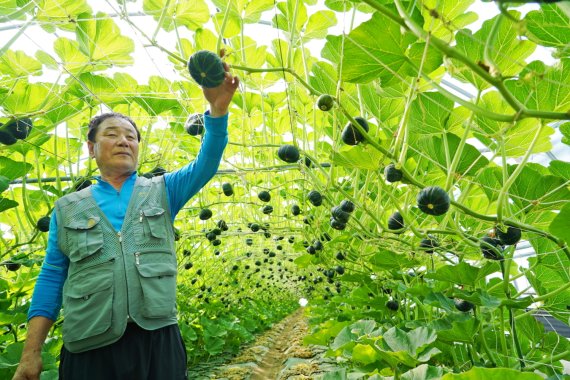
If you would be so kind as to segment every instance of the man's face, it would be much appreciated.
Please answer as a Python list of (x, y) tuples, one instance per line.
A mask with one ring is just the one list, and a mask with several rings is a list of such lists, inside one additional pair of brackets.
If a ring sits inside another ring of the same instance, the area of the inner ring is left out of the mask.
[(139, 145), (135, 128), (126, 120), (121, 118), (107, 118), (99, 126), (95, 138), (95, 143), (88, 141), (89, 155), (95, 159), (100, 170), (103, 175), (116, 175), (129, 174), (136, 170), (138, 162), (138, 153)]

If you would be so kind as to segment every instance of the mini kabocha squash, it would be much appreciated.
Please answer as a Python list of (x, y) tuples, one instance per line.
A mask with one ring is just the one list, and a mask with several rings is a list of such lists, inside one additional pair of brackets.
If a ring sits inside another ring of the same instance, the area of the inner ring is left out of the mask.
[(467, 312), (473, 309), (474, 308), (474, 304), (465, 300), (464, 300), (456, 298), (454, 300), (454, 304), (457, 310), (461, 311), (462, 312)]
[(342, 201), (341, 201), (340, 205), (339, 205), (342, 210), (346, 212), (351, 213), (355, 210), (355, 205), (352, 201), (348, 200), (344, 200)]
[(268, 215), (272, 213), (273, 211), (273, 207), (270, 205), (265, 205), (262, 209), (262, 213)]
[(433, 253), (435, 248), (439, 247), (439, 243), (436, 240), (432, 239), (422, 239), (419, 245), (420, 249), (429, 254)]
[(217, 223), (218, 228), (219, 228), (223, 231), (227, 231), (229, 228), (224, 220), (219, 220)]
[(333, 217), (337, 220), (342, 223), (347, 223), (349, 219), (351, 214), (350, 213), (345, 211), (339, 206), (335, 206), (331, 209), (331, 213)]
[(507, 226), (505, 231), (501, 230), (498, 226), (495, 229), (495, 235), (503, 245), (513, 245), (517, 243), (521, 238), (522, 234), (520, 229), (516, 227), (511, 226)]
[(403, 175), (402, 171), (396, 168), (395, 164), (390, 164), (385, 168), (384, 172), (386, 180), (387, 181), (391, 183), (400, 181), (402, 179)]
[(346, 227), (346, 223), (343, 223), (331, 216), (330, 221), (330, 225), (333, 229), (338, 230), (344, 230)]
[(23, 139), (27, 138), (32, 128), (32, 120), (29, 118), (24, 118), (18, 119), (12, 121), (5, 124), (3, 128), (13, 136), (17, 139)]
[(447, 212), (450, 206), (450, 200), (449, 196), (445, 190), (440, 187), (436, 186), (431, 186), (425, 188), (421, 190), (417, 197), (417, 204), (420, 210), (427, 214), (437, 216), (441, 215)]
[(222, 190), (224, 194), (224, 195), (229, 196), (233, 195), (233, 187), (231, 183), (226, 182), (222, 184)]
[(389, 217), (388, 222), (388, 229), (395, 231), (401, 230), (404, 226), (404, 221), (402, 216), (400, 212), (396, 211)]
[(261, 201), (265, 202), (269, 202), (271, 200), (271, 196), (269, 192), (264, 190), (258, 193), (258, 197)]
[(484, 236), (480, 241), (480, 248), (482, 253), (485, 258), (492, 260), (503, 260), (502, 253), (503, 248), (499, 240), (489, 236)]
[(328, 111), (332, 109), (334, 104), (334, 100), (332, 96), (327, 94), (323, 94), (318, 98), (317, 102), (317, 106), (320, 110), (324, 111)]
[(207, 220), (211, 218), (213, 214), (211, 210), (207, 208), (205, 208), (200, 210), (199, 217), (202, 220)]
[(36, 222), (36, 226), (39, 231), (43, 232), (47, 232), (49, 231), (50, 223), (50, 217), (48, 216), (43, 216)]
[(194, 136), (201, 135), (204, 131), (204, 123), (203, 114), (198, 113), (190, 114), (186, 121), (184, 127), (186, 131), (189, 135)]
[[(341, 133), (341, 138), (344, 143), (348, 145), (356, 145), (363, 141), (364, 137), (360, 131), (349, 121)], [(369, 131), (369, 126), (366, 120), (359, 116), (353, 119), (367, 132)]]
[(292, 215), (296, 216), (300, 214), (301, 212), (301, 210), (299, 206), (295, 204), (291, 206), (291, 211)]
[(292, 145), (282, 145), (278, 150), (277, 154), (280, 159), (288, 163), (295, 163), (300, 159), (300, 155), (299, 150), (296, 146)]
[(388, 309), (392, 311), (396, 311), (399, 309), (399, 305), (397, 301), (393, 300), (388, 300), (385, 305)]
[(308, 197), (309, 202), (315, 206), (320, 206), (322, 203), (322, 196), (318, 191), (314, 190), (313, 190), (309, 192)]
[(197, 83), (203, 87), (208, 88), (218, 87), (224, 80), (225, 76), (225, 72), (222, 60), (217, 54), (207, 50), (201, 50), (193, 53), (188, 62), (188, 69), (191, 76)]

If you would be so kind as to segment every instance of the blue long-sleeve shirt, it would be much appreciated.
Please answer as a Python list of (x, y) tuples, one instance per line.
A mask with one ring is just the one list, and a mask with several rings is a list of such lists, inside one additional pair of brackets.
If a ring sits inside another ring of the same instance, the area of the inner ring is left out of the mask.
[[(164, 174), (169, 209), (173, 220), (177, 214), (190, 198), (198, 192), (216, 173), (228, 140), (227, 126), (228, 120), (228, 115), (217, 118), (211, 117), (207, 111), (205, 117), (205, 132), (200, 150), (194, 161), (176, 171)], [(37, 316), (43, 316), (55, 321), (61, 309), (63, 285), (66, 279), (70, 260), (59, 249), (57, 238), (57, 222), (55, 212), (51, 217), (46, 255), (34, 289), (31, 305), (28, 314), (28, 319)], [(96, 178), (97, 182), (91, 186), (92, 195), (117, 232), (121, 229), (137, 176), (136, 171), (124, 182), (119, 192), (99, 177)]]

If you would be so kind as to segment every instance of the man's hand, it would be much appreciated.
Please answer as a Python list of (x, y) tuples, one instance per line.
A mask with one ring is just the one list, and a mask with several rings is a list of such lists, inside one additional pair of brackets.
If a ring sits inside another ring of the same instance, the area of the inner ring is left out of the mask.
[(41, 356), (39, 353), (36, 355), (22, 356), (20, 362), (12, 380), (39, 380), (42, 367), (42, 363)]
[[(203, 92), (206, 99), (210, 104), (210, 115), (213, 117), (219, 117), (227, 114), (229, 106), (235, 92), (239, 85), (239, 78), (232, 75), (229, 71), (229, 66), (224, 61), (225, 79), (220, 86), (212, 88), (203, 88)], [(224, 48), (220, 52), (220, 57), (224, 57), (225, 52)]]
[(50, 329), (53, 325), (54, 321), (42, 316), (31, 317), (28, 323), (27, 337), (24, 346), (19, 365), (12, 380), (39, 380), (42, 369), (42, 363), (41, 354), (42, 346)]

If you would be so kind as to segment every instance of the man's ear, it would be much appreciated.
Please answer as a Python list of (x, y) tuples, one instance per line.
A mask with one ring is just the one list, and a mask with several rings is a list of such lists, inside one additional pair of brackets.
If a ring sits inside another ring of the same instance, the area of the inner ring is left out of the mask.
[(94, 147), (95, 149), (95, 144), (93, 142), (89, 141), (87, 141), (87, 145), (90, 158), (94, 158), (95, 156)]

